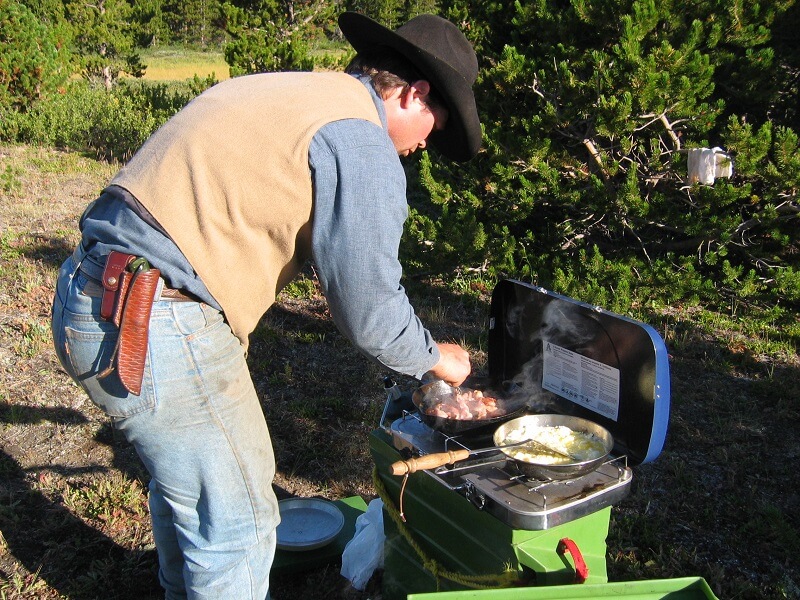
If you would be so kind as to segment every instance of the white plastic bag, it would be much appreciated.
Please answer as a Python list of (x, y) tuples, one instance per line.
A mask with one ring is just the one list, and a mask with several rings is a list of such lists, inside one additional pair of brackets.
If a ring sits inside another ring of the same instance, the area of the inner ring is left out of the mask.
[(732, 177), (733, 173), (733, 163), (731, 157), (718, 147), (710, 149), (706, 148), (696, 148), (688, 150), (688, 179), (690, 184), (698, 182), (705, 185), (713, 185), (716, 178), (728, 177)]
[(342, 557), (341, 575), (350, 580), (355, 589), (362, 591), (376, 569), (383, 567), (384, 559), (384, 546), (385, 536), (383, 526), (382, 502), (379, 498), (371, 501), (366, 511), (356, 519), (354, 536), (345, 546)]

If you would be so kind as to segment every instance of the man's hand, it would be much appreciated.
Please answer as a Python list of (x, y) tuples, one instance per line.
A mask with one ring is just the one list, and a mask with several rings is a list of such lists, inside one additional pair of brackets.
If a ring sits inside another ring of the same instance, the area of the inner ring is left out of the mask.
[(471, 373), (471, 367), (470, 358), (468, 352), (458, 345), (450, 343), (437, 343), (440, 354), (440, 361), (428, 372), (435, 377), (440, 379), (453, 386), (460, 386)]

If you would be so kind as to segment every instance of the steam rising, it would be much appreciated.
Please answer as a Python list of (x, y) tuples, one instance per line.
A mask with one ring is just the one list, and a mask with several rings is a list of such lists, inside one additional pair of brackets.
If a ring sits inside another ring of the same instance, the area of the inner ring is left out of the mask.
[(510, 379), (510, 400), (515, 406), (524, 401), (532, 412), (551, 412), (555, 404), (553, 394), (542, 388), (542, 372), (543, 366), (542, 353), (545, 343), (550, 342), (560, 346), (573, 348), (577, 353), (597, 336), (597, 323), (587, 318), (576, 305), (560, 302), (549, 302), (543, 309), (537, 325), (537, 316), (528, 305), (515, 305), (507, 314), (506, 329), (515, 344), (522, 348), (529, 348), (530, 359), (522, 365), (518, 373)]

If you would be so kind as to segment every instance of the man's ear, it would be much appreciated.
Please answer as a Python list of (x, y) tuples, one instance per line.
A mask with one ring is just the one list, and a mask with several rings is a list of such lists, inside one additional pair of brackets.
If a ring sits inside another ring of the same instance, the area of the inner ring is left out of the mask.
[(404, 108), (413, 100), (418, 99), (424, 103), (431, 91), (431, 87), (429, 82), (425, 80), (417, 80), (409, 84), (404, 93), (401, 102)]

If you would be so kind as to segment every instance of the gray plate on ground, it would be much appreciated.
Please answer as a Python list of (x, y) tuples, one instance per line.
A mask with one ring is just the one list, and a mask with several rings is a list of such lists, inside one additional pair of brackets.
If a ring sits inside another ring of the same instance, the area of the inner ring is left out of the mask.
[(297, 551), (306, 551), (322, 547), (333, 541), (342, 529), (345, 521), (343, 513), (335, 504), (327, 500), (315, 499), (294, 498), (280, 501), (279, 506), (281, 522), (277, 529), (277, 548), (282, 550)]

